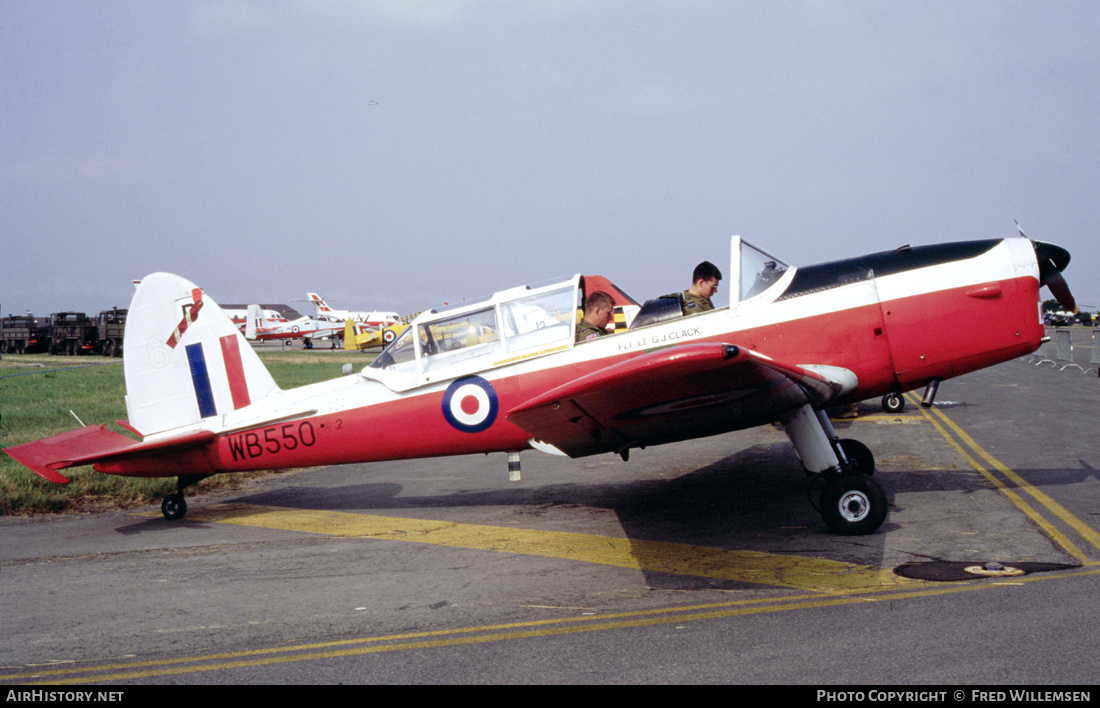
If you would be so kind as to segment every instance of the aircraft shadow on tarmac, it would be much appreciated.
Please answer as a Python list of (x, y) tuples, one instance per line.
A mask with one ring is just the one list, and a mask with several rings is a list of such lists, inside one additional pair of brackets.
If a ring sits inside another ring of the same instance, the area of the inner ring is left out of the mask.
[[(233, 503), (307, 510), (433, 518), (471, 524), (485, 523), (475, 509), (507, 508), (505, 515), (493, 514), (490, 524), (615, 536), (619, 533), (605, 512), (613, 512), (625, 538), (632, 543), (655, 541), (684, 547), (804, 555), (875, 565), (881, 555), (882, 534), (894, 527), (889, 520), (875, 535), (858, 537), (858, 560), (833, 551), (847, 542), (829, 532), (808, 497), (813, 490), (792, 449), (786, 444), (759, 444), (708, 464), (655, 478), (655, 470), (670, 467), (663, 456), (644, 464), (637, 478), (625, 478), (620, 470), (611, 481), (600, 482), (598, 472), (590, 472), (577, 482), (542, 484), (533, 479), (562, 479), (577, 461), (545, 458), (551, 473), (525, 474), (523, 486), (507, 486), (509, 482), (487, 477), (470, 466), (469, 480), (464, 472), (438, 484), (425, 475), (414, 485), (428, 494), (411, 491), (407, 485), (383, 479), (356, 484), (313, 484), (327, 479), (324, 470), (311, 470), (285, 478), (293, 484), (276, 483), (272, 489), (233, 497)], [(648, 587), (668, 589), (734, 589), (746, 587), (746, 583), (718, 578), (659, 572), (643, 568)], [(169, 522), (158, 518), (116, 529), (121, 533), (142, 533), (175, 525), (201, 529), (210, 523), (195, 518)], [(456, 482), (469, 481), (471, 488), (442, 491)], [(892, 502), (891, 483), (899, 474), (893, 471), (885, 485)], [(401, 466), (382, 474), (400, 479)], [(364, 479), (372, 477), (369, 465), (362, 472)]]
[[(553, 508), (589, 508), (615, 511), (627, 531), (636, 530), (641, 538), (682, 543), (716, 542), (729, 537), (759, 534), (782, 525), (796, 524), (815, 527), (826, 534), (825, 526), (806, 499), (808, 483), (792, 452), (758, 445), (674, 477), (662, 479), (644, 478), (604, 482), (586, 481), (505, 487), (469, 489), (432, 494), (410, 493), (406, 485), (384, 481), (334, 487), (301, 485), (239, 497), (236, 501), (253, 504), (306, 509), (369, 513), (384, 510), (436, 510), (483, 507), (515, 507), (518, 518), (546, 516)], [(478, 523), (463, 517), (462, 522)]]

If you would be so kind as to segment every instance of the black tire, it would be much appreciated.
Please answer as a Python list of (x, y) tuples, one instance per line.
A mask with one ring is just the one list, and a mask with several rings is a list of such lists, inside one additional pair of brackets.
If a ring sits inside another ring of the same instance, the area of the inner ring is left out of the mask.
[(180, 494), (167, 495), (162, 502), (162, 513), (167, 520), (177, 520), (183, 518), (187, 510), (187, 505), (184, 496)]
[(888, 502), (885, 492), (875, 480), (863, 474), (846, 474), (834, 476), (827, 480), (821, 498), (821, 505), (820, 509), (823, 519), (830, 530), (839, 535), (864, 535), (874, 533), (885, 520), (888, 510)]
[(894, 414), (902, 412), (905, 407), (905, 401), (903, 396), (899, 393), (895, 392), (891, 392), (883, 396), (881, 404), (884, 410), (889, 413)]
[(870, 476), (875, 472), (875, 462), (873, 454), (866, 445), (857, 440), (851, 439), (840, 439), (839, 444), (845, 455), (848, 461), (848, 472), (857, 473)]

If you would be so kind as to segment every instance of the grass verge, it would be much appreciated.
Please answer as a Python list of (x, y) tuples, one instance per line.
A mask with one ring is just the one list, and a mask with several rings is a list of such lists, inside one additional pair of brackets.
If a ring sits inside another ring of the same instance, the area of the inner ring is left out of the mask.
[[(77, 417), (86, 425), (108, 424), (114, 431), (123, 432), (113, 421), (126, 418), (122, 359), (9, 354), (0, 359), (0, 447), (8, 447), (66, 432), (80, 426)], [(7, 455), (0, 453), (0, 515), (24, 515), (130, 507), (158, 503), (164, 496), (175, 491), (176, 478), (132, 478), (101, 474), (88, 465), (61, 471), (71, 482), (63, 486), (46, 481)], [(369, 359), (350, 352), (322, 350), (276, 349), (257, 352), (280, 387), (286, 389), (341, 376), (341, 365), (351, 362), (358, 371)], [(266, 472), (215, 475), (188, 489), (188, 497), (206, 490), (235, 487)]]

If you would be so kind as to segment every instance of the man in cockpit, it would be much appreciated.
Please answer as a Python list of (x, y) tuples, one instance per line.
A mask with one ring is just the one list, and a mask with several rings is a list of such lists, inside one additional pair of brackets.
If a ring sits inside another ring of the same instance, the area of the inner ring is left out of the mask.
[(614, 316), (615, 303), (613, 297), (603, 291), (595, 291), (586, 297), (583, 319), (577, 325), (575, 342), (582, 342), (609, 334), (605, 328)]
[(720, 270), (713, 264), (708, 261), (704, 261), (694, 268), (692, 279), (692, 286), (683, 293), (682, 311), (684, 315), (688, 315), (713, 310), (714, 306), (711, 299), (718, 289), (718, 285), (722, 278)]

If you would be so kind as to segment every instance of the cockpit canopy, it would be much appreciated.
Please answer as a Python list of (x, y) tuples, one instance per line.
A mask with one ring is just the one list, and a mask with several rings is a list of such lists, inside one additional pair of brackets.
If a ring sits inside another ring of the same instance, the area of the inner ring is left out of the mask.
[(490, 297), (421, 313), (363, 372), (365, 376), (383, 381), (396, 391), (440, 379), (464, 375), (566, 349), (573, 345), (580, 309), (588, 292), (601, 290), (611, 295), (618, 307), (630, 310), (631, 317), (638, 307), (637, 303), (602, 276), (575, 276), (498, 292)]
[(423, 313), (371, 364), (369, 368), (426, 373), (460, 365), (464, 369), (480, 369), (566, 347), (573, 341), (580, 275), (569, 279), (535, 286), (524, 286), (499, 293), (485, 300)]
[[(539, 284), (522, 286), (499, 292), (487, 298), (423, 312), (363, 372), (364, 376), (382, 381), (395, 390), (402, 390), (434, 381), (461, 376), (567, 349), (574, 345), (575, 334), (585, 297), (598, 289), (612, 296), (617, 307), (616, 327), (634, 327), (655, 324), (638, 314), (639, 304), (602, 276), (576, 275)], [(733, 240), (732, 264), (737, 283), (731, 283), (731, 300), (748, 300), (763, 292), (782, 278), (789, 268), (787, 264), (735, 236)], [(670, 316), (682, 316), (677, 306)]]

